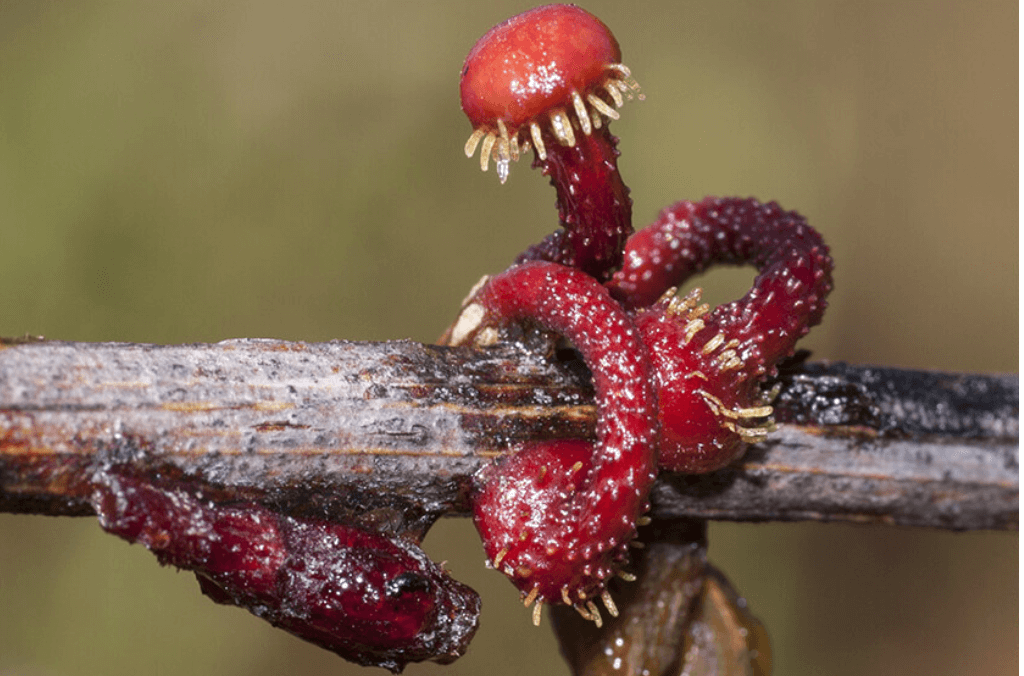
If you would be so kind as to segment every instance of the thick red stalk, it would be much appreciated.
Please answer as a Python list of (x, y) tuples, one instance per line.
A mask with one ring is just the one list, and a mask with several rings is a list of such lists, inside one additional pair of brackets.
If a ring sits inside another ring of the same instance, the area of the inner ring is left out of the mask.
[(196, 572), (202, 592), (217, 602), (239, 606), (281, 628), (357, 663), (385, 668), (397, 673), (409, 662), (427, 660), (450, 663), (464, 652), (476, 629), (479, 598), (473, 590), (455, 581), (410, 541), (342, 524), (284, 516), (254, 503), (217, 504), (188, 485), (162, 485), (111, 470), (98, 475), (93, 484), (92, 502), (104, 530), (151, 549), (161, 562)]
[[(770, 427), (771, 408), (761, 398), (757, 386), (781, 358), (791, 354), (797, 341), (821, 320), (832, 285), (832, 261), (821, 238), (798, 213), (783, 211), (777, 204), (739, 198), (708, 198), (698, 203), (683, 201), (664, 210), (655, 223), (634, 235), (627, 244), (625, 265), (608, 286), (612, 294), (628, 308), (641, 308), (634, 318), (650, 351), (659, 382), (662, 467), (691, 473), (709, 471), (728, 464), (743, 451), (744, 443), (762, 440)], [(759, 270), (752, 289), (742, 298), (709, 311), (699, 303), (699, 291), (684, 299), (665, 298), (651, 306), (663, 293), (713, 264), (751, 264)]]
[(746, 367), (736, 374), (737, 381), (765, 375), (777, 360), (791, 353), (796, 342), (820, 322), (827, 304), (825, 299), (832, 288), (832, 260), (822, 238), (797, 212), (785, 212), (776, 202), (761, 203), (751, 198), (707, 198), (700, 202), (682, 201), (663, 210), (658, 219), (650, 226), (635, 234), (626, 245), (626, 264), (609, 285), (610, 292), (628, 308), (648, 307), (665, 292), (715, 264), (753, 265), (759, 272), (750, 291), (741, 299), (719, 306), (703, 319), (705, 328), (695, 336), (711, 338), (718, 330), (741, 342), (736, 351), (743, 354)]
[(506, 573), (528, 598), (583, 607), (591, 597), (603, 591), (607, 580), (625, 559), (626, 547), (635, 534), (636, 520), (647, 507), (647, 495), (656, 475), (656, 400), (647, 352), (630, 318), (595, 279), (577, 270), (546, 262), (526, 262), (489, 280), (462, 314), (475, 315), (474, 305), (483, 310), (480, 322), (463, 336), (470, 341), (484, 331), (528, 320), (566, 337), (577, 348), (592, 371), (599, 412), (597, 448), (579, 440), (530, 445), (486, 473), (474, 506), (476, 522), (492, 565)]
[(606, 281), (622, 266), (624, 245), (632, 233), (632, 200), (617, 168), (617, 141), (605, 126), (587, 135), (577, 129), (575, 146), (562, 146), (551, 136), (546, 145), (546, 159), (535, 158), (534, 167), (540, 167), (556, 189), (559, 218), (564, 230), (558, 231), (520, 255), (516, 262), (528, 260), (546, 260), (577, 268), (602, 281)]
[[(631, 533), (651, 482), (636, 480), (653, 461), (654, 449), (623, 450), (630, 436), (657, 437), (661, 467), (680, 472), (707, 472), (728, 464), (742, 452), (745, 443), (763, 440), (771, 427), (771, 408), (759, 393), (759, 383), (822, 315), (831, 285), (831, 260), (819, 235), (797, 214), (782, 211), (777, 205), (732, 198), (679, 203), (663, 212), (654, 225), (632, 236), (630, 195), (618, 172), (616, 142), (607, 129), (626, 96), (638, 91), (611, 32), (598, 19), (574, 6), (552, 5), (525, 12), (490, 30), (472, 49), (462, 70), (462, 107), (475, 128), (464, 149), (469, 157), (480, 147), (481, 169), (496, 161), (500, 180), (507, 179), (509, 164), (532, 145), (538, 165), (555, 186), (561, 229), (521, 254), (515, 267), (489, 281), (472, 297), (443, 341), (487, 345), (499, 339), (496, 328), (519, 322), (534, 322), (573, 341), (593, 373), (600, 408), (599, 443), (594, 449), (580, 442), (529, 445), (485, 476), (476, 504), (477, 524), (492, 564), (505, 572), (528, 598), (572, 604), (590, 619), (600, 620), (588, 597), (604, 591), (604, 580), (624, 559), (621, 548)], [(665, 293), (705, 267), (720, 264), (752, 264), (760, 271), (753, 288), (741, 299), (710, 311), (695, 292), (681, 299)], [(638, 403), (652, 400), (634, 379), (646, 379), (652, 367), (658, 389), (657, 421), (627, 420)], [(631, 374), (616, 365), (632, 361)]]

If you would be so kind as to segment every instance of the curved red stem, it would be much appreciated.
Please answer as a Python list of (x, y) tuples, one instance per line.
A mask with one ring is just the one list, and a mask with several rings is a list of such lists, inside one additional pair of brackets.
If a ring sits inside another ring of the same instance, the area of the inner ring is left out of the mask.
[(473, 299), (485, 312), (480, 327), (494, 327), (527, 320), (564, 335), (574, 345), (592, 371), (599, 412), (597, 447), (573, 441), (529, 445), (487, 474), (474, 506), (477, 525), (490, 561), (507, 574), (524, 593), (545, 601), (581, 604), (604, 589), (605, 581), (625, 558), (627, 544), (634, 535), (636, 519), (647, 507), (647, 495), (656, 475), (657, 405), (646, 347), (630, 318), (598, 282), (581, 271), (546, 262), (527, 262), (489, 280)]
[(662, 211), (656, 222), (631, 237), (626, 246), (624, 269), (616, 273), (608, 289), (628, 308), (635, 309), (651, 305), (668, 289), (715, 264), (753, 265), (759, 272), (750, 291), (741, 299), (716, 307), (704, 320), (707, 334), (717, 329), (741, 341), (742, 349), (760, 376), (779, 359), (791, 352), (798, 339), (820, 322), (827, 304), (825, 298), (832, 288), (832, 260), (822, 238), (798, 213), (784, 211), (776, 202), (761, 203), (752, 198), (706, 198), (700, 202), (682, 201)]
[(605, 126), (586, 135), (577, 129), (576, 145), (569, 147), (561, 145), (550, 132), (545, 131), (547, 157), (544, 161), (537, 157), (533, 166), (540, 167), (556, 189), (559, 218), (565, 231), (557, 231), (519, 256), (517, 262), (544, 260), (579, 269), (602, 281), (606, 281), (622, 264), (624, 247), (627, 239), (633, 232), (630, 194), (617, 169), (617, 141)]
[[(659, 381), (662, 466), (676, 471), (705, 472), (724, 466), (742, 452), (744, 442), (761, 440), (770, 426), (770, 408), (762, 401), (757, 386), (781, 358), (791, 354), (797, 341), (822, 317), (832, 285), (832, 261), (819, 234), (797, 213), (784, 211), (776, 204), (738, 198), (708, 198), (698, 203), (682, 201), (664, 210), (655, 223), (636, 234), (627, 242), (625, 266), (608, 285), (611, 293), (627, 307), (637, 309), (636, 321), (650, 350)], [(708, 311), (696, 298), (656, 300), (668, 290), (715, 263), (755, 265), (759, 271), (752, 288), (743, 298)]]

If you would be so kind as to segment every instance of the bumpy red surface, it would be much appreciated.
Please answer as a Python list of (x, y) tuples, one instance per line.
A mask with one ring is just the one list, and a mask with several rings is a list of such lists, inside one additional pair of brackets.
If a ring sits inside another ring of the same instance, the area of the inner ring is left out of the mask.
[(340, 524), (286, 517), (253, 503), (221, 506), (198, 497), (194, 490), (159, 486), (131, 477), (109, 473), (96, 481), (93, 502), (104, 530), (151, 549), (161, 562), (196, 572), (202, 591), (216, 602), (240, 606), (279, 627), (360, 664), (378, 666), (398, 672), (409, 662), (431, 659), (447, 664), (463, 653), (475, 630), (480, 601), (474, 591), (452, 579), (411, 542)]
[(608, 66), (622, 61), (619, 46), (608, 28), (594, 16), (573, 5), (548, 5), (522, 13), (493, 28), (480, 39), (469, 53), (463, 66), (461, 82), (462, 108), (474, 126), (494, 128), (497, 120), (503, 120), (511, 132), (542, 113), (558, 106), (571, 106), (570, 93), (575, 90), (582, 93), (602, 82)]
[[(831, 285), (832, 262), (819, 235), (797, 214), (750, 199), (729, 198), (679, 203), (665, 210), (653, 225), (632, 236), (630, 195), (618, 172), (616, 142), (605, 125), (585, 134), (576, 115), (568, 114), (576, 142), (569, 146), (567, 134), (556, 140), (542, 116), (559, 108), (572, 111), (571, 93), (599, 95), (610, 65), (620, 61), (619, 46), (603, 24), (578, 8), (558, 4), (518, 15), (488, 32), (468, 55), (461, 80), (463, 108), (476, 129), (494, 133), (500, 119), (511, 135), (537, 117), (547, 153), (535, 160), (556, 187), (560, 222), (564, 227), (522, 254), (513, 268), (486, 284), (473, 301), (486, 311), (478, 329), (532, 320), (574, 342), (594, 376), (600, 423), (597, 447), (574, 441), (529, 445), (483, 476), (475, 516), (489, 557), (525, 594), (576, 605), (603, 590), (604, 581), (624, 558), (622, 549), (645, 502), (655, 450), (645, 443), (623, 452), (624, 439), (658, 436), (661, 468), (702, 473), (727, 465), (742, 452), (745, 442), (760, 440), (768, 432), (770, 410), (761, 399), (758, 385), (822, 315)], [(710, 311), (697, 302), (658, 298), (710, 264), (751, 264), (760, 271), (751, 290), (742, 299)], [(658, 418), (645, 428), (641, 417), (625, 422), (638, 404), (653, 400), (632, 380), (652, 371), (657, 384)]]
[[(536, 119), (546, 146), (545, 158), (535, 160), (556, 189), (560, 222), (564, 228), (523, 254), (519, 260), (544, 260), (578, 268), (604, 281), (621, 265), (623, 245), (632, 231), (630, 194), (620, 177), (616, 164), (618, 151), (606, 124), (586, 135), (579, 126), (571, 97), (573, 91), (584, 97), (591, 92), (612, 104), (603, 88), (609, 77), (609, 66), (621, 62), (621, 50), (608, 28), (592, 15), (573, 5), (548, 5), (522, 13), (493, 28), (478, 41), (465, 60), (460, 84), (462, 107), (474, 127), (496, 131), (498, 119), (505, 123), (509, 135), (516, 136), (522, 126)], [(551, 132), (548, 114), (559, 109), (567, 112), (574, 130), (575, 145), (565, 147)], [(523, 129), (521, 142), (531, 138)]]
[[(819, 234), (797, 213), (784, 211), (775, 202), (764, 204), (749, 198), (708, 198), (698, 203), (682, 201), (664, 210), (655, 222), (632, 237), (626, 246), (626, 264), (609, 285), (612, 294), (630, 308), (649, 306), (668, 289), (715, 264), (752, 265), (760, 270), (750, 291), (739, 300), (719, 306), (701, 319), (704, 327), (687, 337), (687, 318), (672, 314), (666, 301), (640, 311), (635, 317), (658, 373), (661, 426), (660, 457), (662, 468), (688, 472), (706, 472), (730, 463), (743, 449), (740, 436), (722, 423), (729, 422), (702, 391), (732, 410), (760, 405), (757, 384), (772, 371), (778, 360), (792, 353), (796, 342), (821, 320), (832, 285), (832, 261)], [(717, 347), (709, 350), (709, 343), (721, 334)], [(741, 365), (729, 360), (728, 349)]]
[(634, 537), (636, 518), (647, 508), (646, 497), (655, 477), (656, 401), (647, 353), (636, 328), (624, 311), (597, 281), (580, 271), (551, 263), (531, 262), (514, 267), (491, 280), (475, 298), (487, 311), (483, 324), (496, 327), (527, 319), (564, 335), (581, 353), (592, 369), (599, 412), (597, 447), (577, 441), (532, 444), (487, 473), (474, 505), (475, 520), (489, 558), (526, 594), (536, 593), (536, 599), (559, 603), (568, 597), (575, 605), (599, 593), (624, 558), (627, 544)]
[(549, 144), (547, 160), (535, 162), (550, 179), (556, 190), (559, 219), (564, 229), (556, 232), (522, 254), (517, 260), (546, 260), (577, 268), (602, 281), (606, 280), (622, 265), (625, 242), (632, 233), (632, 202), (617, 167), (616, 140), (604, 126), (588, 136), (580, 135), (575, 146), (567, 147), (554, 143)]
[[(832, 261), (821, 238), (800, 215), (752, 199), (708, 198), (698, 203), (683, 201), (665, 210), (656, 222), (631, 238), (626, 247), (626, 267), (604, 288), (589, 276), (554, 264), (525, 263), (491, 279), (473, 299), (487, 310), (483, 325), (494, 326), (520, 321), (534, 321), (571, 339), (593, 372), (601, 421), (597, 448), (577, 441), (529, 445), (487, 475), (476, 503), (476, 520), (489, 558), (526, 594), (536, 588), (542, 601), (558, 602), (567, 598), (574, 604), (600, 592), (606, 579), (624, 559), (622, 546), (630, 536), (650, 484), (643, 470), (655, 455), (653, 449), (636, 444), (628, 454), (609, 429), (640, 439), (657, 434), (660, 468), (691, 473), (712, 471), (733, 461), (745, 448), (741, 428), (765, 423), (758, 384), (822, 316), (831, 286)], [(759, 269), (753, 288), (741, 299), (706, 312), (662, 296), (666, 290), (714, 264), (751, 264)], [(651, 367), (657, 382), (658, 424), (644, 428), (644, 416), (635, 416), (637, 403), (648, 400), (634, 379)], [(622, 303), (609, 303), (608, 291)]]

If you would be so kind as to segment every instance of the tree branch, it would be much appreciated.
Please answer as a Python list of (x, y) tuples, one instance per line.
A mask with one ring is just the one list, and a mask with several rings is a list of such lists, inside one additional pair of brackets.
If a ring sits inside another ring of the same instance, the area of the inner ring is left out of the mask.
[[(113, 466), (195, 487), (219, 501), (254, 500), (290, 514), (346, 519), (393, 531), (421, 532), (440, 515), (467, 514), (474, 472), (521, 441), (593, 435), (595, 415), (587, 372), (578, 361), (549, 359), (512, 344), (482, 351), (399, 342), (314, 344), (245, 339), (209, 345), (162, 346), (112, 343), (12, 342), (0, 343), (0, 511), (74, 515), (89, 514), (90, 477)], [(655, 516), (748, 521), (779, 520), (855, 521), (960, 529), (1016, 529), (1018, 525), (1018, 384), (1016, 376), (976, 376), (830, 364), (792, 364), (779, 374), (776, 404), (779, 429), (731, 468), (703, 476), (662, 475), (652, 496)]]

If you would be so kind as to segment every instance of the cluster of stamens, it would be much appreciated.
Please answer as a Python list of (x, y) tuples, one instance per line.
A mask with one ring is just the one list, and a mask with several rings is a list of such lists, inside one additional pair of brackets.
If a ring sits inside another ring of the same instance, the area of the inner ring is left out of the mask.
[(773, 407), (769, 405), (750, 407), (728, 407), (718, 398), (702, 389), (696, 389), (696, 394), (700, 395), (715, 414), (724, 419), (720, 423), (722, 427), (740, 436), (741, 440), (746, 443), (757, 443), (766, 439), (768, 434), (776, 429), (772, 416)]
[[(719, 398), (702, 388), (698, 388), (693, 391), (702, 398), (715, 415), (722, 419), (721, 426), (739, 436), (746, 443), (756, 443), (765, 439), (775, 428), (772, 418), (773, 409), (771, 405), (744, 407), (730, 407)], [(703, 317), (710, 312), (709, 304), (701, 303), (702, 289), (694, 288), (684, 297), (677, 296), (677, 288), (670, 288), (663, 297), (668, 299), (666, 314), (684, 322), (682, 345), (686, 345), (706, 326)], [(727, 340), (724, 332), (719, 331), (700, 348), (701, 356), (708, 357), (719, 351), (709, 364), (722, 373), (742, 368), (744, 363), (735, 349), (741, 345), (738, 339)], [(707, 381), (709, 377), (702, 371), (693, 371), (689, 375)]]
[[(578, 598), (574, 599), (567, 585), (560, 589), (562, 603), (576, 611), (585, 620), (594, 622), (597, 628), (603, 627), (603, 619), (599, 607), (588, 593), (582, 589), (575, 590)], [(540, 585), (534, 585), (529, 592), (521, 592), (521, 597), (524, 607), (528, 609), (532, 606), (532, 624), (539, 627), (542, 617), (542, 613), (545, 603), (541, 596)], [(502, 570), (502, 564), (509, 552), (508, 548), (503, 548), (494, 557), (493, 561), (487, 561), (488, 568), (503, 571), (509, 578), (524, 577), (528, 578), (532, 572), (528, 570)], [(610, 616), (616, 619), (619, 615), (619, 611), (607, 587), (606, 578), (598, 595)], [(617, 567), (612, 571), (614, 576), (626, 582), (635, 582), (637, 578), (634, 574)], [(649, 525), (651, 521), (650, 517), (640, 516), (635, 524), (639, 527)], [(636, 549), (643, 549), (645, 545), (639, 540), (634, 539), (629, 542), (629, 546)], [(576, 472), (582, 468), (582, 463), (576, 463), (573, 468)], [(525, 540), (529, 534), (524, 530), (520, 535), (520, 539)]]
[[(609, 64), (606, 79), (585, 96), (574, 90), (570, 94), (572, 108), (570, 113), (565, 107), (558, 106), (542, 113), (552, 136), (564, 147), (576, 146), (576, 128), (587, 136), (604, 125), (603, 117), (617, 121), (620, 117), (618, 110), (628, 100), (644, 98), (639, 85), (625, 64)], [(543, 117), (535, 117), (517, 128), (510, 129), (504, 120), (498, 118), (493, 125), (478, 126), (468, 138), (464, 149), (467, 157), (472, 157), (479, 146), (481, 170), (486, 172), (492, 159), (495, 163), (499, 179), (503, 183), (507, 180), (510, 164), (534, 147), (540, 160), (545, 162), (548, 152), (544, 139)], [(598, 96), (600, 92), (606, 93), (612, 104)]]
[[(678, 287), (672, 287), (663, 294), (662, 299), (667, 301), (666, 314), (672, 316), (685, 323), (684, 328), (684, 346), (700, 331), (705, 328), (704, 316), (710, 311), (710, 306), (705, 303), (701, 303), (702, 289), (694, 288), (685, 296), (681, 297), (677, 295)], [(706, 354), (715, 348), (711, 348)]]
[[(579, 599), (574, 602), (568, 589), (563, 587), (561, 591), (563, 603), (572, 608), (583, 618), (594, 623), (599, 629), (603, 624), (603, 619), (599, 608), (591, 598), (581, 590), (578, 593)], [(523, 594), (522, 599), (524, 606), (528, 609), (532, 606), (532, 623), (536, 626), (540, 626), (544, 602), (539, 600), (540, 592), (539, 586), (534, 586), (529, 593)], [(606, 586), (599, 595), (607, 611), (614, 618), (620, 614)], [(623, 570), (616, 570), (615, 575), (621, 579), (631, 582), (636, 580), (635, 576)]]

